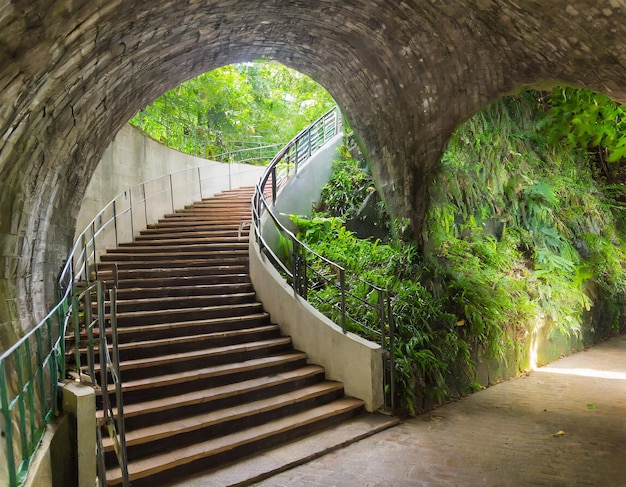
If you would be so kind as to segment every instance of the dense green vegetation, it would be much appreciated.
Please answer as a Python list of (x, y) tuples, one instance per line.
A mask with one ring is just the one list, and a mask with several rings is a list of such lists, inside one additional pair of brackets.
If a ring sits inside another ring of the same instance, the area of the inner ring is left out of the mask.
[(182, 84), (158, 98), (134, 116), (130, 123), (143, 130), (154, 139), (173, 148), (191, 154), (209, 158), (218, 154), (222, 154), (245, 148), (275, 144), (284, 145), (300, 131), (334, 105), (332, 98), (321, 86), (306, 76), (277, 63), (260, 61), (226, 66), (201, 75)]
[[(624, 109), (606, 99), (584, 91), (556, 89), (551, 94), (530, 92), (499, 100), (457, 128), (441, 160), (441, 171), (431, 189), (430, 206), (423, 234), (423, 249), (394, 238), (384, 244), (377, 240), (361, 240), (344, 228), (345, 221), (355, 215), (364, 198), (373, 190), (373, 182), (359, 161), (350, 158), (347, 150), (335, 165), (335, 175), (324, 190), (317, 212), (310, 221), (294, 218), (301, 236), (314, 250), (346, 267), (353, 274), (389, 289), (398, 334), (396, 367), (404, 406), (412, 412), (423, 408), (425, 396), (438, 400), (482, 386), (476, 382), (475, 359), (481, 354), (502, 361), (511, 349), (526, 347), (539, 326), (550, 334), (582, 334), (585, 313), (598, 302), (617, 303), (626, 294), (626, 238), (624, 220), (623, 150), (626, 133)], [(600, 323), (594, 323), (596, 334), (607, 335), (620, 331), (620, 309), (613, 305)], [(329, 287), (309, 291), (309, 299), (329, 314), (336, 290)], [(368, 311), (354, 299), (348, 312), (360, 318)], [(352, 331), (374, 338), (368, 329), (349, 321)]]
[[(604, 337), (623, 330), (622, 306), (626, 290), (626, 110), (598, 93), (558, 87), (551, 92), (526, 92), (502, 99), (472, 117), (455, 131), (441, 160), (441, 169), (430, 191), (430, 203), (421, 245), (399, 239), (404, 222), (391, 222), (364, 160), (352, 158), (347, 146), (334, 164), (334, 177), (324, 189), (312, 220), (293, 216), (301, 237), (317, 252), (345, 267), (352, 278), (351, 288), (359, 297), (348, 296), (349, 329), (377, 341), (376, 326), (369, 326), (376, 318), (361, 300), (376, 304), (378, 296), (358, 281), (357, 277), (388, 289), (398, 338), (395, 343), (396, 367), (403, 406), (410, 412), (486, 385), (478, 383), (477, 362), (481, 356), (501, 362), (526, 350), (540, 328), (544, 336), (566, 335)], [(334, 104), (326, 91), (308, 78), (275, 63), (258, 63), (227, 66), (191, 80), (156, 100), (131, 121), (156, 139), (184, 152), (207, 157), (245, 147), (285, 142)], [(321, 280), (308, 291), (308, 299), (323, 312), (337, 319), (338, 290)], [(375, 238), (363, 239), (347, 229), (365, 218)], [(331, 281), (336, 277), (323, 261), (310, 262), (318, 273)], [(591, 314), (602, 309), (591, 325)]]

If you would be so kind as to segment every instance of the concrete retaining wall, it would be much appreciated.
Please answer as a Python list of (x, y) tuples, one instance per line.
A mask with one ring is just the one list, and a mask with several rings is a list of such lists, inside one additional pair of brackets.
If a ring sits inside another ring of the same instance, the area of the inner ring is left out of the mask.
[[(155, 192), (163, 189), (162, 197), (165, 201), (165, 207), (170, 207), (170, 196), (164, 188), (155, 188), (160, 182), (152, 180), (174, 172), (201, 167), (202, 195), (200, 193), (198, 183), (183, 181), (195, 175), (194, 171), (178, 174), (175, 178), (174, 184), (180, 187), (186, 184), (190, 185), (179, 191), (185, 198), (175, 200), (175, 207), (180, 207), (202, 197), (209, 197), (216, 193), (225, 189), (255, 185), (266, 168), (244, 164), (226, 164), (195, 157), (169, 148), (147, 137), (139, 130), (127, 124), (117, 134), (115, 138), (106, 150), (90, 181), (78, 215), (75, 235), (79, 234), (104, 207), (117, 195), (129, 188), (148, 181), (147, 192)], [(151, 202), (152, 208), (149, 208), (148, 220), (162, 217), (163, 211), (157, 202)]]
[(382, 377), (383, 377), (381, 347), (351, 333), (343, 333), (340, 327), (312, 307), (306, 300), (295, 294), (293, 290), (259, 251), (254, 238), (251, 233), (250, 254), (250, 275), (259, 300), (263, 303), (265, 310), (270, 313), (272, 322), (278, 324), (284, 333), (291, 336), (295, 348), (306, 351), (309, 362), (325, 366), (327, 378), (343, 382), (346, 394), (364, 400), (366, 409), (373, 412), (383, 405)]

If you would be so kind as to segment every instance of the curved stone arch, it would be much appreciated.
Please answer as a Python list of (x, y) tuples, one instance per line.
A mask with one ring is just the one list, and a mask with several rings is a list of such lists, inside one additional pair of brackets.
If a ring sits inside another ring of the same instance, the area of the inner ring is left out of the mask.
[(341, 106), (366, 147), (377, 181), (396, 216), (409, 216), (417, 233), (422, 222), (427, 190), (444, 144), (457, 124), (486, 103), (521, 86), (552, 80), (589, 88), (626, 103), (626, 3), (622, 0), (567, 0), (518, 2), (514, 0), (406, 0), (398, 3), (385, 0), (262, 0), (251, 2), (228, 0), (189, 0), (185, 3), (161, 0), (66, 0), (16, 0), (0, 8), (0, 281), (0, 327), (38, 319), (53, 296), (52, 283), (71, 244), (75, 217), (91, 173), (112, 137), (134, 113), (162, 93), (193, 76), (225, 64), (268, 57), (307, 74), (326, 87)]

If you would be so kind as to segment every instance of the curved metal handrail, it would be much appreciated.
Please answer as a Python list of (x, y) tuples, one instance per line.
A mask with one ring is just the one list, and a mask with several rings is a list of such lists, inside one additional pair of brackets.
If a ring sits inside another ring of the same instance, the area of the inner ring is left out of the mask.
[[(315, 152), (340, 132), (341, 118), (339, 110), (336, 106), (300, 133), (274, 157), (256, 186), (252, 204), (253, 221), (256, 241), (259, 249), (286, 278), (296, 293), (308, 300), (308, 291), (315, 287), (334, 288), (338, 294), (337, 302), (330, 302), (331, 316), (342, 328), (346, 334), (349, 321), (376, 335), (383, 350), (384, 377), (382, 386), (386, 409), (395, 410), (395, 376), (393, 350), (394, 330), (390, 301), (386, 290), (355, 276), (352, 280), (360, 282), (376, 295), (375, 304), (368, 302), (351, 290), (344, 267), (317, 253), (298, 239), (280, 220), (272, 210), (276, 203), (280, 190), (286, 183), (290, 176), (297, 174), (300, 165), (304, 164)], [(347, 300), (353, 300), (370, 309), (376, 317), (377, 329), (351, 316), (347, 307)], [(277, 234), (279, 241), (285, 242), (289, 251), (280, 257), (265, 238), (265, 233), (272, 230)], [(330, 270), (327, 275), (313, 269), (312, 262), (322, 262)]]

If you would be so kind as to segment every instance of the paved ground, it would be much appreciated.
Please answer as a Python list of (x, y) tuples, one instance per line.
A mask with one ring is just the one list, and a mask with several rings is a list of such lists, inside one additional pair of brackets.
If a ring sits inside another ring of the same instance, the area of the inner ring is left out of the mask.
[(559, 361), (530, 374), (495, 386), (416, 418), (303, 465), (274, 476), (256, 485), (266, 487), (329, 486), (343, 487), (476, 486), (575, 486), (626, 487), (626, 335)]

